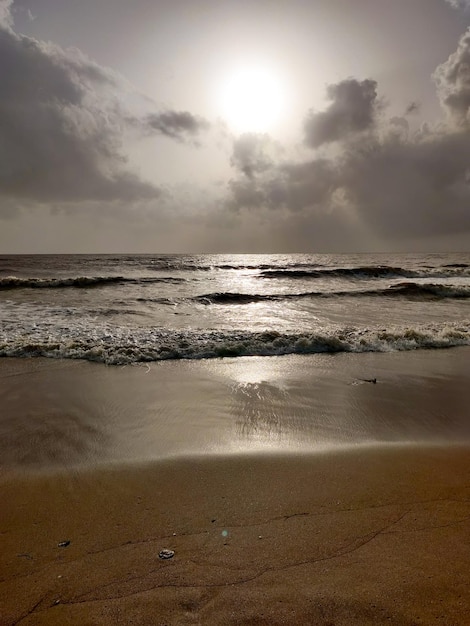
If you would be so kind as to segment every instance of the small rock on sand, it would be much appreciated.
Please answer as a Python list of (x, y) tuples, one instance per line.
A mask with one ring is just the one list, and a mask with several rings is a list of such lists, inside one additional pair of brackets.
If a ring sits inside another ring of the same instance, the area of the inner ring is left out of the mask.
[(160, 559), (172, 559), (175, 553), (173, 550), (168, 549), (164, 549), (160, 551), (158, 556), (159, 556)]

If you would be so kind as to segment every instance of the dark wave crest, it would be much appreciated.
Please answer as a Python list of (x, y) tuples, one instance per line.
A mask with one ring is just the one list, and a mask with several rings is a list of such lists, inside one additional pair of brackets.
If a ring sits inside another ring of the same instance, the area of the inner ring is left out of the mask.
[(9, 277), (0, 278), (0, 290), (22, 289), (29, 288), (38, 289), (83, 288), (92, 288), (115, 284), (143, 284), (166, 283), (177, 283), (184, 282), (185, 279), (174, 277), (155, 277), (147, 278), (145, 277), (133, 279), (120, 276), (95, 276), (89, 277), (85, 276), (77, 277), (51, 278), (20, 278), (11, 276)]
[[(216, 292), (214, 293), (201, 295), (194, 298), (194, 301), (196, 301), (206, 305), (217, 304), (247, 304), (265, 301), (270, 301), (289, 298), (289, 296), (274, 295), (252, 294), (224, 292)], [(298, 297), (302, 297), (301, 293)]]
[(261, 276), (265, 278), (290, 278), (297, 279), (331, 277), (375, 278), (400, 277), (407, 277), (409, 278), (418, 276), (416, 272), (398, 267), (384, 266), (361, 266), (350, 268), (317, 269), (309, 270), (270, 270), (261, 272)]
[(434, 284), (423, 284), (411, 282), (404, 282), (393, 285), (387, 289), (379, 290), (378, 295), (386, 296), (419, 297), (427, 298), (431, 297), (437, 299), (445, 299), (447, 298), (462, 299), (470, 298), (470, 287), (464, 286), (458, 286)]
[(315, 298), (364, 297), (397, 297), (444, 299), (448, 298), (463, 299), (470, 298), (470, 287), (433, 284), (421, 284), (410, 282), (402, 282), (384, 289), (353, 291), (309, 292), (293, 294), (254, 294), (223, 292), (218, 292), (197, 296), (194, 300), (206, 305), (216, 304), (225, 305), (240, 305), (268, 301), (277, 301)]
[(259, 276), (263, 278), (313, 279), (334, 277), (360, 279), (387, 278), (448, 278), (462, 276), (469, 276), (468, 265), (464, 264), (454, 264), (436, 268), (430, 268), (422, 270), (411, 270), (399, 267), (387, 266), (361, 266), (349, 268), (331, 268), (294, 270), (288, 269), (281, 269), (262, 271)]

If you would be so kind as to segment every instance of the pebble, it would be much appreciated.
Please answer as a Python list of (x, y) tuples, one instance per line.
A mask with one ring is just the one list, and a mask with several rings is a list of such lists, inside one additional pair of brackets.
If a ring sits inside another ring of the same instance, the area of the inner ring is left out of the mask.
[(160, 559), (172, 559), (175, 554), (176, 553), (172, 550), (168, 549), (164, 549), (160, 551), (158, 556), (159, 556)]

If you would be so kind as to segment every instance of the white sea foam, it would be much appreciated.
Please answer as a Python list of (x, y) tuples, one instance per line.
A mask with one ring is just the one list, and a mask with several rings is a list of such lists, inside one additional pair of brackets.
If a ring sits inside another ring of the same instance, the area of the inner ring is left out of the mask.
[(366, 329), (345, 328), (325, 333), (306, 333), (290, 334), (271, 331), (259, 332), (204, 331), (186, 330), (181, 331), (158, 328), (136, 329), (105, 324), (84, 324), (77, 326), (52, 324), (13, 326), (6, 325), (0, 334), (0, 356), (30, 357), (39, 356), (58, 358), (83, 359), (111, 364), (120, 364), (171, 359), (195, 359), (225, 357), (344, 352), (377, 352), (400, 351), (470, 345), (470, 321), (461, 323), (424, 325), (413, 327), (401, 327)]

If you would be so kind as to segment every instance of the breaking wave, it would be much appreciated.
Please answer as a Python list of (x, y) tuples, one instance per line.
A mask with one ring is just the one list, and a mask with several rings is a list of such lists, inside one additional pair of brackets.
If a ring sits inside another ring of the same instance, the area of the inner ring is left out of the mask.
[(59, 288), (89, 288), (117, 284), (121, 285), (126, 283), (133, 284), (177, 283), (184, 282), (185, 279), (177, 277), (157, 277), (127, 278), (120, 276), (101, 276), (89, 277), (85, 276), (77, 277), (53, 278), (41, 279), (43, 278), (22, 278), (10, 276), (8, 277), (0, 277), (0, 290), (4, 290), (34, 288), (54, 289)]
[(438, 299), (453, 298), (461, 299), (470, 298), (470, 287), (464, 286), (458, 286), (435, 284), (424, 284), (409, 282), (404, 282), (393, 285), (386, 289), (379, 291), (378, 295), (383, 296), (391, 296), (395, 295), (409, 297), (430, 297)]
[(260, 273), (260, 278), (281, 278), (298, 279), (339, 277), (359, 279), (382, 278), (448, 278), (454, 276), (466, 276), (470, 275), (468, 268), (465, 264), (456, 264), (445, 266), (442, 269), (438, 268), (432, 268), (425, 270), (409, 270), (401, 267), (385, 266), (361, 266), (348, 268), (296, 269), (285, 269), (265, 270)]
[(269, 301), (293, 300), (315, 298), (362, 297), (400, 297), (418, 299), (444, 299), (448, 298), (463, 299), (470, 298), (470, 287), (462, 286), (453, 286), (434, 284), (421, 284), (410, 282), (403, 282), (384, 289), (371, 290), (310, 292), (294, 294), (254, 294), (223, 292), (217, 292), (198, 296), (193, 299), (203, 304), (238, 305)]
[(205, 358), (348, 352), (382, 352), (445, 348), (470, 345), (470, 321), (455, 323), (373, 329), (346, 328), (333, 330), (327, 333), (283, 333), (274, 331), (254, 332), (207, 331), (155, 329), (134, 329), (95, 323), (77, 328), (59, 324), (52, 329), (49, 324), (6, 328), (0, 334), (0, 357), (38, 357), (82, 359), (116, 365), (172, 359), (201, 359)]

